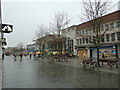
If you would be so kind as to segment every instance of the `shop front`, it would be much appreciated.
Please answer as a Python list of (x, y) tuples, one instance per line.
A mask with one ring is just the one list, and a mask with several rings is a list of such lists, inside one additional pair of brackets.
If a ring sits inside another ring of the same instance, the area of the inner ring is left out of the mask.
[(88, 56), (88, 50), (85, 48), (78, 48), (77, 55), (79, 60), (85, 60)]
[[(116, 47), (117, 46), (106, 46), (104, 47), (100, 47), (99, 50), (99, 54), (100, 58), (104, 58), (102, 57), (107, 58), (116, 58), (116, 52), (117, 54)], [(97, 51), (95, 47), (91, 48), (93, 47), (90, 48), (92, 55), (91, 53), (91, 57), (97, 57)]]

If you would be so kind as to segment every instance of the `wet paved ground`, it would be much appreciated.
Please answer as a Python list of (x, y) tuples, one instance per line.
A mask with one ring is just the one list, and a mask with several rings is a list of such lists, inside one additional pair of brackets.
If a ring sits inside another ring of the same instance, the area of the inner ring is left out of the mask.
[(0, 57), (0, 90), (2, 89), (2, 59)]
[(42, 61), (40, 60), (29, 59), (29, 57), (24, 57), (22, 61), (18, 58), (15, 62), (14, 59), (12, 56), (8, 56), (3, 62), (3, 88), (117, 88), (118, 86), (118, 74), (115, 74), (103, 72), (99, 72), (92, 70), (85, 70), (82, 68), (78, 68), (70, 66), (60, 64), (56, 63), (48, 63), (48, 61), (47, 60), (42, 63)]

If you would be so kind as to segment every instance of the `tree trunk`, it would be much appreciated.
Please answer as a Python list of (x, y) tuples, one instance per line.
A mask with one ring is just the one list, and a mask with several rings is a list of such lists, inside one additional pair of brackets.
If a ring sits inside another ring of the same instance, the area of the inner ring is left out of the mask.
[(100, 63), (99, 54), (99, 47), (97, 47), (97, 63), (98, 67), (100, 67)]
[(42, 58), (43, 60), (44, 48), (44, 44), (42, 44)]
[(58, 41), (58, 50), (59, 62), (60, 60), (60, 55), (61, 57), (60, 48), (60, 41)]

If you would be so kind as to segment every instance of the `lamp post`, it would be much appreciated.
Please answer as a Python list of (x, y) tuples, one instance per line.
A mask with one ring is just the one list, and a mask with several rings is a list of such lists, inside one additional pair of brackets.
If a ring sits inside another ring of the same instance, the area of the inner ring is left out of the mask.
[(1, 0), (0, 1), (0, 89), (2, 89), (2, 23), (1, 10)]
[[(0, 1), (0, 60), (2, 60), (2, 23), (1, 10), (1, 0)], [(0, 61), (0, 63), (1, 63), (1, 62)]]

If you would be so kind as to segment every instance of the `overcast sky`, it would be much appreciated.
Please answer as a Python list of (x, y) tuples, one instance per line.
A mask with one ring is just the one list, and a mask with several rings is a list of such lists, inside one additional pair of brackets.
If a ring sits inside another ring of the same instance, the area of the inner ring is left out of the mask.
[[(81, 19), (78, 17), (82, 15), (80, 1), (78, 0), (2, 0), (2, 21), (3, 23), (12, 24), (14, 26), (14, 30), (13, 32), (9, 34), (5, 34), (5, 36), (7, 39), (8, 47), (12, 47), (17, 45), (18, 44), (22, 42), (24, 45), (32, 43), (32, 41), (35, 37), (35, 33), (38, 28), (37, 26), (41, 24), (43, 24), (47, 26), (49, 26), (49, 23), (53, 21), (54, 16), (56, 12), (63, 11), (68, 13), (68, 16), (71, 20), (70, 25), (76, 25), (81, 23)], [(112, 2), (112, 6), (118, 2), (120, 0), (114, 0), (114, 2)], [(110, 10), (112, 11), (117, 10), (117, 7), (119, 6), (115, 6), (115, 7)]]

